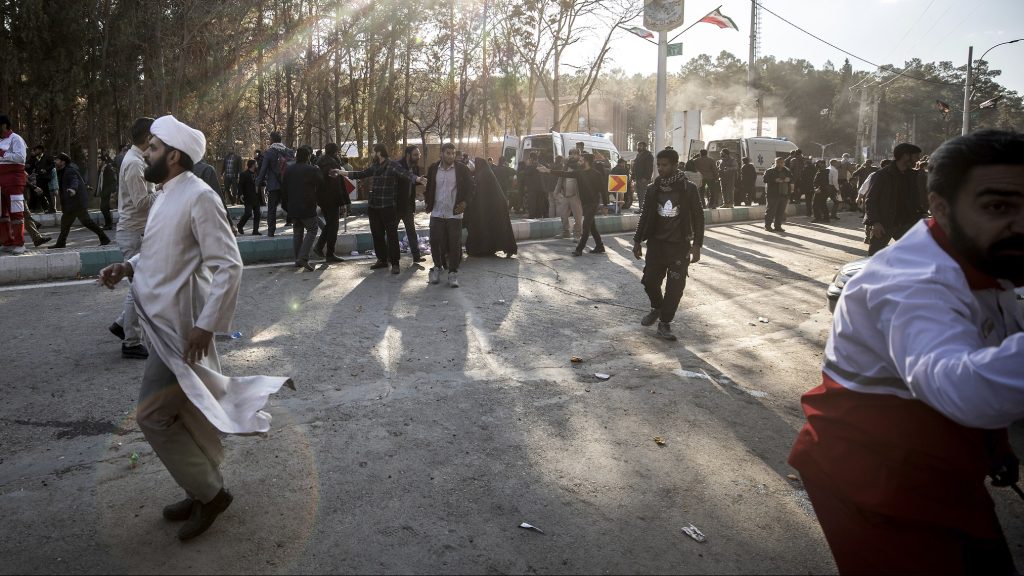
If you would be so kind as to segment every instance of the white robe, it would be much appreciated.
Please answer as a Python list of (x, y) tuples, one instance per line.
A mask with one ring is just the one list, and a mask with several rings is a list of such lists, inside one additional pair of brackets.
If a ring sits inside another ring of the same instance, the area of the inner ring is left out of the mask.
[(134, 269), (133, 284), (136, 306), (151, 349), (175, 374), (185, 394), (217, 429), (225, 433), (238, 434), (260, 433), (269, 431), (271, 416), (262, 410), (269, 396), (286, 384), (294, 388), (290, 378), (262, 376), (230, 377), (220, 374), (219, 358), (213, 343), (208, 357), (192, 366), (183, 360), (185, 342), (192, 328), (197, 327), (212, 333), (230, 332), (243, 269), (242, 260), (221, 199), (199, 178), (190, 172), (184, 172), (163, 185), (150, 211), (140, 252), (129, 261)]

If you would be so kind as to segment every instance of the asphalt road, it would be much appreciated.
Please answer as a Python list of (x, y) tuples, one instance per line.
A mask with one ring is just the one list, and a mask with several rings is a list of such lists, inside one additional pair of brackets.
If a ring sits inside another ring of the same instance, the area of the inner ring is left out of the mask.
[[(627, 234), (608, 237), (609, 254), (571, 258), (569, 243), (555, 240), (523, 244), (518, 259), (470, 258), (463, 263), (460, 289), (426, 285), (426, 270), (408, 267), (398, 276), (368, 270), (368, 262), (351, 262), (309, 273), (285, 266), (247, 267), (235, 319), (243, 338), (217, 342), (227, 373), (292, 375), (299, 388), (272, 397), (273, 428), (267, 437), (228, 437), (225, 476), (235, 503), (201, 539), (181, 545), (159, 510), (182, 495), (140, 434), (133, 416), (143, 363), (120, 359), (119, 344), (107, 331), (125, 294), (78, 282), (0, 290), (0, 314), (18, 338), (4, 342), (4, 375), (0, 389), (0, 572), (395, 573), (822, 573), (836, 570), (804, 491), (785, 461), (802, 419), (798, 396), (819, 382), (822, 351), (830, 321), (823, 290), (839, 266), (865, 252), (854, 218), (846, 214), (844, 225), (829, 227), (794, 218), (784, 235), (766, 233), (757, 222), (710, 227), (701, 263), (694, 265), (675, 326), (680, 342), (664, 343), (638, 324), (647, 304)], [(1024, 504), (1001, 490), (995, 498), (1019, 565), (1024, 567)], [(680, 531), (692, 523), (708, 537), (702, 545)], [(540, 528), (543, 534), (517, 527), (524, 521)], [(1019, 428), (1013, 442), (1024, 449)]]

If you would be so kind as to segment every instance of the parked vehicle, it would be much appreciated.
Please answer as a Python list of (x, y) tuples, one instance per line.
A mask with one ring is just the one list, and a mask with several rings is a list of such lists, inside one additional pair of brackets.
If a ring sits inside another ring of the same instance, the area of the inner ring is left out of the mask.
[(548, 133), (528, 135), (522, 137), (506, 136), (503, 145), (503, 157), (508, 158), (510, 166), (516, 167), (532, 152), (539, 152), (541, 163), (550, 165), (557, 156), (567, 157), (569, 151), (575, 147), (577, 142), (583, 142), (585, 152), (599, 154), (606, 158), (610, 166), (615, 166), (620, 156), (618, 149), (610, 140), (602, 135), (595, 135), (579, 132), (552, 132)]
[[(752, 137), (709, 141), (706, 146), (708, 156), (716, 160), (720, 159), (722, 150), (729, 148), (734, 158), (738, 160), (744, 157), (750, 157), (757, 172), (757, 179), (755, 185), (755, 197), (757, 201), (763, 203), (765, 190), (763, 175), (766, 170), (774, 166), (775, 159), (779, 157), (788, 157), (791, 152), (799, 148), (796, 144), (784, 138)], [(704, 142), (699, 140), (692, 140), (690, 146), (690, 152), (695, 153), (705, 147)]]

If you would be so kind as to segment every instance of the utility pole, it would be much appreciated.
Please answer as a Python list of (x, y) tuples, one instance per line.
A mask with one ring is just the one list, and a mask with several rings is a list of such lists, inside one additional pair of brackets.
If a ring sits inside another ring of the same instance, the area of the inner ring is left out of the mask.
[(747, 82), (748, 92), (753, 90), (756, 74), (755, 68), (756, 64), (757, 21), (757, 3), (753, 0), (751, 2), (751, 14), (750, 37)]
[(489, 149), (490, 141), (488, 111), (490, 90), (489, 92), (489, 70), (487, 56), (487, 45), (489, 38), (487, 26), (488, 24), (488, 18), (489, 0), (484, 0), (483, 7), (483, 23), (482, 27), (483, 39), (483, 96), (482, 100), (483, 104), (482, 112), (483, 148), (483, 157), (489, 157)]
[(969, 133), (970, 103), (972, 80), (973, 46), (970, 46), (969, 49), (964, 89), (963, 121), (962, 124), (962, 135), (966, 135)]
[(449, 141), (455, 143), (455, 102), (456, 98), (455, 93), (455, 15), (454, 0), (450, 0), (450, 11), (449, 15), (450, 27), (450, 47), (449, 96)]
[(878, 130), (877, 132), (878, 122), (878, 113), (879, 103), (881, 92), (876, 92), (874, 96), (873, 103), (871, 134), (870, 132), (871, 143), (870, 154), (873, 159), (878, 157), (877, 144)]
[(757, 112), (757, 118), (756, 137), (762, 137), (763, 111), (763, 101), (761, 97), (759, 97), (755, 100)]
[(856, 135), (857, 148), (856, 152), (856, 156), (861, 163), (866, 158), (862, 156), (864, 148), (864, 133), (865, 121), (864, 117), (867, 106), (867, 97), (866, 88), (862, 87), (860, 90), (860, 100), (858, 114), (858, 119)]
[(667, 78), (667, 57), (668, 35), (667, 31), (659, 31), (658, 56), (658, 69), (656, 99), (655, 140), (655, 154), (662, 149), (665, 144), (665, 138), (666, 128), (665, 124), (666, 106)]

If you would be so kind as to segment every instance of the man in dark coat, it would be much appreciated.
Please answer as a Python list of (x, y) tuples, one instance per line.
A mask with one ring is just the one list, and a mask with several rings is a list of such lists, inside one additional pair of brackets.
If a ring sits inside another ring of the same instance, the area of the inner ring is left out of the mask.
[(105, 233), (91, 218), (88, 211), (88, 199), (86, 182), (67, 154), (59, 153), (55, 160), (59, 185), (59, 190), (62, 212), (60, 233), (57, 242), (49, 249), (57, 249), (66, 247), (66, 240), (75, 218), (85, 227), (97, 235), (101, 245), (109, 244), (110, 240)]
[(317, 163), (325, 183), (318, 190), (318, 202), (325, 221), (325, 225), (314, 248), (314, 254), (325, 258), (326, 262), (331, 263), (342, 262), (335, 254), (342, 206), (346, 207), (351, 205), (351, 199), (345, 190), (344, 181), (340, 174), (343, 167), (339, 153), (339, 146), (332, 142), (325, 145), (324, 154)]
[(471, 256), (493, 256), (496, 251), (502, 251), (508, 259), (517, 253), (517, 245), (509, 214), (507, 200), (489, 162), (482, 158), (477, 158), (475, 164), (476, 191), (466, 210), (465, 221), (468, 232), (466, 243), (466, 252)]
[[(633, 241), (633, 253), (638, 260), (643, 258), (642, 242), (647, 241), (648, 250), (642, 282), (651, 304), (651, 310), (641, 321), (642, 326), (650, 326), (659, 321), (657, 336), (669, 341), (677, 340), (670, 327), (685, 288), (689, 264), (699, 262), (704, 233), (704, 215), (698, 189), (678, 168), (679, 158), (675, 150), (663, 150), (657, 155), (658, 177), (648, 191)], [(663, 295), (662, 285), (667, 275), (667, 283)]]
[(317, 191), (324, 183), (320, 169), (310, 164), (312, 150), (307, 146), (302, 146), (297, 150), (295, 163), (287, 168), (282, 186), (282, 192), (288, 200), (289, 215), (294, 220), (293, 243), (296, 267), (304, 268), (310, 272), (315, 268), (309, 264), (309, 255), (316, 238), (317, 226)]
[(547, 217), (547, 191), (542, 173), (538, 171), (539, 155), (535, 152), (530, 152), (525, 165), (518, 176), (519, 186), (525, 202), (529, 218), (542, 218)]
[(784, 232), (782, 225), (785, 220), (788, 203), (788, 194), (794, 180), (792, 172), (785, 166), (785, 159), (780, 157), (775, 160), (775, 166), (765, 171), (764, 178), (766, 190), (765, 231)]
[(261, 205), (259, 193), (256, 184), (256, 176), (257, 162), (253, 159), (246, 161), (246, 169), (240, 174), (238, 184), (238, 193), (244, 205), (244, 212), (237, 225), (237, 230), (240, 235), (244, 233), (244, 225), (251, 217), (253, 220), (252, 235), (261, 235), (259, 228), (261, 217)]
[(596, 223), (596, 218), (599, 206), (608, 204), (607, 176), (595, 166), (594, 154), (586, 153), (582, 155), (582, 168), (575, 171), (552, 171), (542, 167), (542, 171), (553, 176), (576, 179), (583, 210), (584, 217), (581, 237), (574, 251), (572, 256), (581, 256), (590, 236), (593, 235), (595, 242), (595, 248), (591, 249), (590, 254), (604, 254), (606, 251)]
[(640, 142), (637, 146), (637, 155), (634, 161), (633, 173), (635, 180), (634, 185), (638, 199), (639, 208), (642, 209), (646, 193), (654, 172), (654, 158), (651, 152), (649, 151), (647, 142)]
[(285, 222), (287, 226), (290, 216), (290, 212), (287, 195), (282, 192), (282, 166), (291, 164), (294, 160), (295, 153), (283, 145), (281, 134), (275, 131), (270, 134), (271, 145), (263, 154), (261, 158), (256, 158), (260, 165), (257, 180), (258, 185), (265, 185), (268, 197), (267, 225), (268, 229), (268, 236), (275, 236), (277, 224), (277, 210), (280, 205), (288, 215)]
[(865, 194), (865, 209), (864, 224), (871, 226), (871, 238), (868, 254), (870, 256), (887, 246), (891, 239), (899, 240), (921, 217), (921, 209), (918, 194), (918, 174), (913, 168), (920, 159), (921, 149), (915, 145), (908, 143), (903, 143), (896, 146), (893, 151), (894, 159), (893, 163), (875, 173)]
[(756, 179), (757, 175), (756, 168), (749, 157), (744, 157), (742, 160), (742, 165), (740, 169), (739, 192), (739, 196), (737, 199), (737, 204), (746, 204), (750, 206), (754, 205), (756, 201), (755, 194)]
[[(417, 181), (406, 179), (402, 179), (400, 186), (404, 186), (399, 192), (397, 203), (398, 215), (404, 226), (406, 233), (406, 239), (414, 262), (419, 263), (425, 261), (420, 252), (417, 232), (415, 223), (416, 191)], [(404, 151), (402, 160), (398, 163), (411, 173), (419, 177), (421, 173), (419, 163), (421, 152), (417, 146), (408, 146)]]

